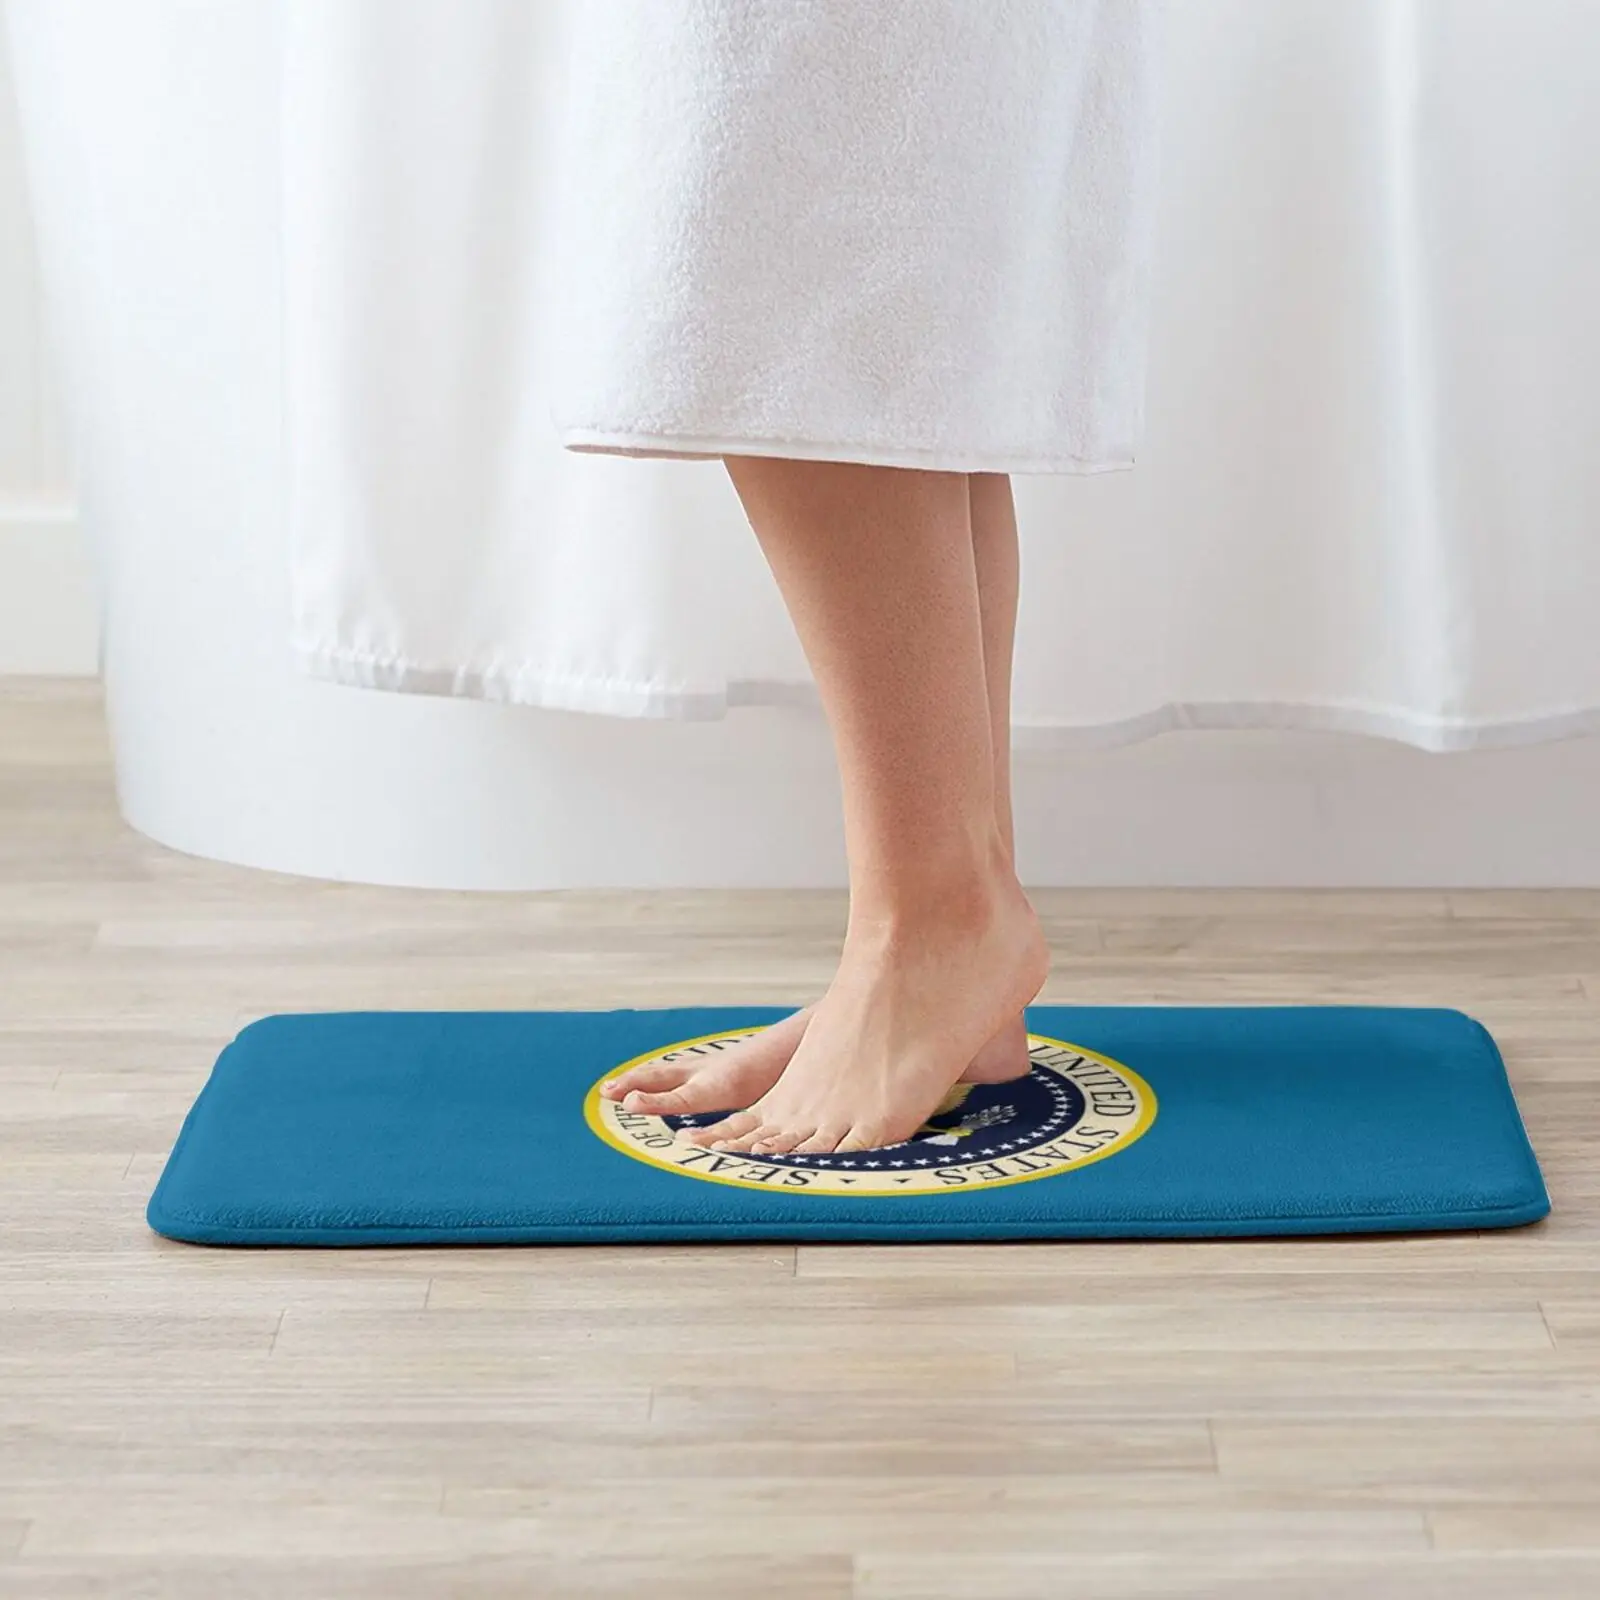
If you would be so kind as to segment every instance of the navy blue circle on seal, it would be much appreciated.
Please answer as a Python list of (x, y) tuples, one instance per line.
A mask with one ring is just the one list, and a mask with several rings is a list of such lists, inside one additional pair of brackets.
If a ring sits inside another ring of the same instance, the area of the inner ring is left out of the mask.
[(690, 1179), (795, 1194), (884, 1197), (972, 1191), (1052, 1177), (1118, 1154), (1143, 1134), (1156, 1117), (1156, 1099), (1149, 1085), (1125, 1064), (1070, 1042), (1029, 1033), (1029, 1072), (1005, 1083), (955, 1085), (936, 1110), (907, 1141), (880, 1149), (845, 1153), (756, 1155), (705, 1149), (689, 1141), (688, 1133), (722, 1119), (724, 1111), (686, 1118), (625, 1111), (599, 1094), (600, 1084), (636, 1066), (716, 1053), (761, 1030), (747, 1027), (675, 1042), (609, 1068), (585, 1096), (585, 1119), (594, 1133), (623, 1154)]

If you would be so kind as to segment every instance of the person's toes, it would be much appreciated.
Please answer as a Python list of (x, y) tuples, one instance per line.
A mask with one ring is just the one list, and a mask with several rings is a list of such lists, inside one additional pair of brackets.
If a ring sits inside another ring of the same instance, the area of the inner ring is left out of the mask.
[(793, 1149), (796, 1154), (824, 1154), (833, 1152), (848, 1129), (836, 1126), (819, 1128)]
[(654, 1092), (632, 1090), (622, 1100), (622, 1110), (631, 1113), (645, 1113), (657, 1115), (688, 1115), (706, 1107), (696, 1104), (687, 1087)]
[(777, 1126), (758, 1121), (757, 1126), (740, 1135), (728, 1136), (714, 1141), (709, 1148), (722, 1153), (750, 1153), (758, 1141), (777, 1136), (781, 1131)]
[(836, 1151), (841, 1154), (881, 1148), (900, 1141), (886, 1125), (879, 1123), (863, 1123), (852, 1126), (836, 1146)]
[(693, 1073), (677, 1086), (662, 1086), (654, 1092), (641, 1090), (631, 1092), (623, 1101), (624, 1111), (668, 1115), (691, 1115), (716, 1111), (731, 1112), (748, 1105), (767, 1086), (764, 1074), (724, 1066)]
[(795, 1129), (759, 1139), (751, 1147), (751, 1152), (757, 1154), (783, 1154), (791, 1152), (817, 1131), (812, 1127), (801, 1126)]
[(682, 1063), (654, 1063), (630, 1069), (602, 1083), (600, 1090), (603, 1097), (614, 1100), (622, 1100), (628, 1093), (636, 1090), (648, 1092), (663, 1091), (681, 1086), (690, 1076), (690, 1068)]
[(708, 1126), (690, 1131), (688, 1135), (690, 1142), (708, 1148), (714, 1141), (736, 1138), (762, 1125), (764, 1117), (749, 1110), (736, 1113)]

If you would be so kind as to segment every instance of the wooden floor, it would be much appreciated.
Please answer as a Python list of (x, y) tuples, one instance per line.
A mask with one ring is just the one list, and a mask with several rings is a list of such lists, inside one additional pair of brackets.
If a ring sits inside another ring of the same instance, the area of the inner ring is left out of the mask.
[(1600, 1587), (1600, 893), (1039, 892), (1057, 963), (1042, 1000), (1060, 1002), (1370, 1001), (1461, 1006), (1499, 1037), (1554, 1197), (1554, 1216), (1531, 1230), (1431, 1238), (1182, 1244), (585, 1248), (275, 1253), (204, 1251), (154, 1238), (141, 1213), (181, 1119), (223, 1041), (268, 1011), (368, 1007), (508, 1008), (805, 1001), (826, 984), (846, 910), (839, 894), (451, 894), (332, 885), (191, 860), (136, 835), (117, 818), (96, 686), (11, 683), (0, 696), (0, 1596), (642, 1596), (755, 1600), (1354, 1596), (1580, 1600)]

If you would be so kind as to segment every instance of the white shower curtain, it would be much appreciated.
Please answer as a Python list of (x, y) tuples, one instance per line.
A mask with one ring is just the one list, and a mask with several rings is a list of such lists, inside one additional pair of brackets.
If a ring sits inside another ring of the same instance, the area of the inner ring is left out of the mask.
[[(1124, 742), (1172, 727), (1308, 727), (1369, 732), (1433, 750), (1536, 741), (1600, 729), (1600, 309), (1593, 264), (1600, 241), (1600, 4), (1550, 0), (1170, 0), (1146, 436), (1134, 470), (1087, 477), (1017, 477), (1024, 569), (1013, 710), (1018, 746)], [(284, 45), (285, 330), (294, 647), (302, 671), (347, 684), (637, 716), (718, 717), (734, 704), (815, 703), (808, 668), (721, 464), (579, 456), (558, 447), (547, 408), (549, 211), (566, 0), (287, 0)]]

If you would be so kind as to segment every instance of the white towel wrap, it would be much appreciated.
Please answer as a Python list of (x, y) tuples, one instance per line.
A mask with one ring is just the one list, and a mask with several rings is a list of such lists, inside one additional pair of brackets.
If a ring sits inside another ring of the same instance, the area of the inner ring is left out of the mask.
[(587, 0), (573, 11), (558, 213), (558, 342), (551, 416), (567, 448), (647, 456), (785, 455), (966, 471), (1080, 472), (1130, 466), (1142, 427), (1161, 0)]

